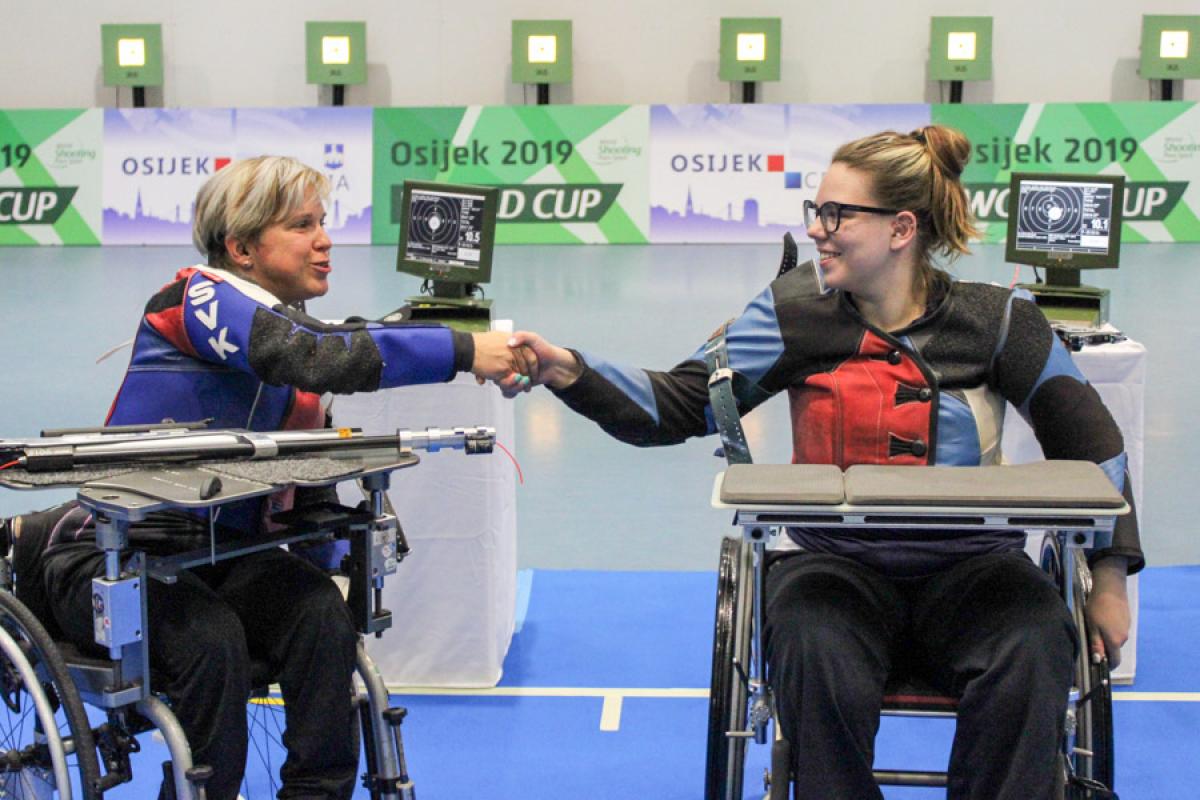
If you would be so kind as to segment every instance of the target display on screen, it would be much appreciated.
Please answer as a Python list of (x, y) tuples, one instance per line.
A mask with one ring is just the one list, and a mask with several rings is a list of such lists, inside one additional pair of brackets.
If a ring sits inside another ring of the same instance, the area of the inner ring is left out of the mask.
[(1018, 201), (1017, 234), (1017, 247), (1023, 249), (1069, 250), (1073, 252), (1104, 253), (1108, 250), (1113, 198), (1111, 186), (1101, 184), (1091, 185), (1075, 185), (1052, 181), (1023, 183)]
[(1007, 256), (1010, 261), (1041, 266), (1100, 267), (1116, 267), (1119, 250), (1123, 178), (1119, 176), (1089, 176), (1014, 174), (1010, 188)]
[(401, 235), (398, 269), (425, 277), (475, 283), (486, 282), (489, 278), (495, 226), (496, 190), (491, 188), (407, 181), (403, 186), (403, 193), (398, 204)]
[(458, 266), (478, 267), (482, 232), (483, 198), (436, 191), (413, 191), (408, 224), (409, 230), (406, 256), (411, 259)]

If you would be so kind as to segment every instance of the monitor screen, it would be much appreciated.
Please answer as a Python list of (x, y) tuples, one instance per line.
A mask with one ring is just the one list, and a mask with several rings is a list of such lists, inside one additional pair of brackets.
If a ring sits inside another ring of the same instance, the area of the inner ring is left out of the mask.
[(484, 187), (428, 182), (405, 181), (400, 206), (400, 238), (397, 265), (399, 271), (438, 281), (468, 284), (484, 283), (490, 280), (495, 231), (498, 190), (494, 187)]
[(1120, 246), (1124, 176), (1013, 173), (1010, 184), (1006, 257), (1008, 262), (1055, 268), (1114, 268), (1118, 266)]

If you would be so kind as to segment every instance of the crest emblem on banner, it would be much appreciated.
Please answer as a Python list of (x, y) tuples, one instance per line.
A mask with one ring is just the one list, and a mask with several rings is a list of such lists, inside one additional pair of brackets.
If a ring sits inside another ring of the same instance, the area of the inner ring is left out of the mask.
[(340, 143), (333, 144), (327, 143), (324, 146), (324, 165), (326, 169), (332, 170), (341, 169), (344, 165), (344, 144)]

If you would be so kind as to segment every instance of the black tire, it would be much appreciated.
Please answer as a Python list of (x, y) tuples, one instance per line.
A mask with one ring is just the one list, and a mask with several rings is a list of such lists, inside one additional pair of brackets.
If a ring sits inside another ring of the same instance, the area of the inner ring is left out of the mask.
[[(355, 698), (355, 702), (360, 726), (360, 732), (366, 771), (366, 776), (371, 779), (378, 777), (378, 756), (374, 745), (375, 739), (375, 721), (372, 715), (369, 698), (365, 694)], [(371, 800), (380, 800), (383, 795), (378, 785), (372, 780), (368, 788)]]
[(1107, 658), (1096, 664), (1090, 657), (1090, 631), (1084, 611), (1087, 599), (1085, 584), (1086, 566), (1081, 564), (1073, 581), (1074, 613), (1081, 641), (1076, 667), (1076, 676), (1079, 699), (1076, 709), (1076, 748), (1087, 752), (1073, 752), (1070, 756), (1074, 775), (1112, 790), (1114, 784), (1115, 770), (1111, 682)]
[(768, 800), (790, 800), (791, 778), (791, 764), (790, 743), (783, 739), (777, 739), (772, 746), (770, 780)]
[[(53, 723), (67, 750), (59, 767), (65, 767), (71, 781), (70, 797), (98, 800), (102, 794), (99, 788), (100, 765), (92, 731), (80, 697), (63, 660), (52, 640), (36, 617), (9, 592), (0, 590), (0, 626), (18, 647), (22, 665), (0, 650), (0, 691), (3, 695), (3, 705), (0, 709), (0, 762), (8, 766), (10, 761), (21, 766), (0, 774), (0, 796), (17, 798), (46, 796), (39, 793), (55, 789), (51, 772), (57, 757), (38, 732), (44, 725), (36, 709), (37, 701), (45, 699), (53, 713)], [(23, 665), (29, 665), (37, 677), (36, 683), (29, 684), (20, 672)], [(60, 789), (53, 796), (66, 796)]]
[(752, 547), (740, 539), (725, 538), (722, 542), (719, 566), (710, 693), (705, 782), (705, 800), (742, 800), (746, 738), (727, 736), (729, 731), (746, 729), (748, 707), (747, 687), (734, 662), (748, 671), (751, 642), (750, 628), (752, 613)]
[(1090, 631), (1084, 611), (1087, 601), (1090, 578), (1085, 562), (1077, 562), (1073, 575), (1064, 575), (1062, 545), (1055, 534), (1046, 534), (1042, 545), (1041, 564), (1054, 580), (1065, 600), (1070, 592), (1074, 621), (1080, 644), (1075, 669), (1075, 686), (1079, 697), (1075, 709), (1076, 732), (1064, 742), (1063, 778), (1067, 800), (1096, 800), (1110, 795), (1115, 777), (1115, 768), (1111, 684), (1107, 660), (1095, 665), (1090, 658)]

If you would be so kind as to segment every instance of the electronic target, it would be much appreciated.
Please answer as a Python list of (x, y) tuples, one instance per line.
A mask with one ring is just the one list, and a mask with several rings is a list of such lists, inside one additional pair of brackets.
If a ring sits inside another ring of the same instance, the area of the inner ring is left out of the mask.
[(489, 280), (496, 216), (496, 192), (495, 188), (407, 181), (404, 185), (400, 206), (401, 236), (398, 269), (434, 279), (447, 279), (477, 283)]
[(1099, 267), (1116, 266), (1120, 234), (1123, 177), (1117, 176), (1054, 176), (1014, 173), (1010, 187), (1007, 256), (1009, 261), (1051, 266), (1069, 260), (1074, 267)]

